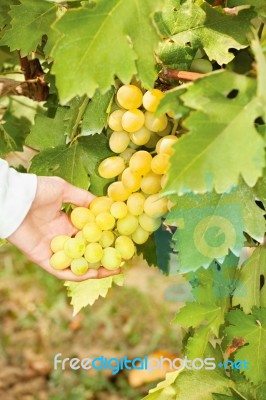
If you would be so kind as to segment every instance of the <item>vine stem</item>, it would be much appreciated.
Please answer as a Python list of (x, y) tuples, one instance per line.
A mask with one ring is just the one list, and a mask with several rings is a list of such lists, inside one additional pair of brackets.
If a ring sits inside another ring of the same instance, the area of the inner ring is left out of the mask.
[(169, 68), (165, 68), (161, 71), (160, 76), (160, 77), (165, 79), (182, 80), (193, 81), (198, 79), (204, 76), (204, 74), (195, 72), (185, 71), (174, 69)]

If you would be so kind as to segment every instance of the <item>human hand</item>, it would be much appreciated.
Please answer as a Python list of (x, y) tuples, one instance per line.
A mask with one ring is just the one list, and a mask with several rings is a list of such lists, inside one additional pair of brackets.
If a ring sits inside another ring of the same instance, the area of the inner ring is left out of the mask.
[(72, 203), (78, 206), (88, 206), (95, 196), (89, 192), (76, 187), (58, 177), (38, 177), (38, 182), (36, 196), (30, 209), (26, 217), (20, 226), (8, 239), (13, 244), (25, 254), (27, 258), (40, 266), (49, 273), (60, 279), (79, 282), (92, 278), (102, 278), (117, 274), (121, 271), (120, 270), (110, 271), (102, 267), (97, 270), (90, 269), (84, 275), (78, 276), (72, 273), (71, 269), (61, 270), (56, 270), (51, 267), (49, 260), (52, 254), (50, 247), (50, 242), (55, 236), (64, 234), (71, 236), (78, 231), (71, 223), (67, 215), (61, 210), (62, 204), (66, 202)]

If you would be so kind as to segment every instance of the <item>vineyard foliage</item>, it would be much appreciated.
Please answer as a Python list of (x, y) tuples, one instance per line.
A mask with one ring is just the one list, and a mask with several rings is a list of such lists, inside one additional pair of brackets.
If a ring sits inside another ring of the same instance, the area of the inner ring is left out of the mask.
[[(104, 195), (111, 180), (103, 179), (98, 173), (98, 164), (113, 154), (108, 145), (108, 118), (115, 100), (115, 94), (120, 85), (136, 81), (146, 90), (156, 87), (166, 92), (156, 112), (158, 116), (167, 112), (178, 138), (170, 162), (167, 182), (161, 193), (174, 205), (162, 221), (162, 225), (138, 251), (150, 265), (157, 266), (163, 274), (180, 273), (186, 280), (191, 292), (181, 300), (186, 303), (177, 314), (174, 323), (181, 325), (185, 330), (183, 354), (192, 358), (213, 356), (217, 360), (248, 360), (250, 369), (241, 371), (218, 369), (211, 371), (191, 371), (184, 369), (169, 374), (145, 399), (171, 399), (261, 400), (265, 398), (266, 320), (266, 257), (265, 234), (266, 185), (265, 152), (266, 128), (266, 6), (264, 0), (71, 0), (1, 0), (0, 9), (1, 115), (0, 136), (0, 154), (2, 158), (26, 145), (36, 150), (28, 172), (49, 176), (56, 175), (99, 196)], [(112, 284), (123, 285), (123, 275), (117, 277), (79, 283), (65, 282), (76, 314), (81, 309), (107, 293)], [(199, 58), (212, 64), (212, 72), (193, 71), (193, 62)], [(27, 172), (20, 166), (19, 171)]]

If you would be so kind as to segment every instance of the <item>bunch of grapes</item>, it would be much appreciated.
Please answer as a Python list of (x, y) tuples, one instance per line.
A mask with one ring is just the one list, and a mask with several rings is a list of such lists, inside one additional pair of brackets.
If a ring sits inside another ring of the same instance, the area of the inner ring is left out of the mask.
[(51, 248), (54, 253), (50, 261), (52, 267), (56, 269), (71, 268), (72, 272), (78, 275), (82, 275), (90, 268), (98, 269), (101, 265), (112, 271), (123, 265), (124, 261), (131, 259), (136, 252), (136, 246), (145, 243), (153, 232), (158, 229), (161, 223), (161, 218), (168, 212), (168, 202), (166, 198), (160, 197), (159, 193), (166, 183), (166, 175), (169, 165), (169, 159), (173, 152), (172, 145), (179, 139), (172, 133), (172, 125), (167, 115), (156, 117), (155, 112), (163, 94), (159, 89), (153, 89), (144, 93), (137, 85), (123, 85), (118, 89), (116, 99), (117, 103), (116, 109), (112, 111), (109, 117), (109, 147), (116, 155), (107, 158), (100, 163), (98, 170), (100, 176), (107, 179), (116, 178), (116, 180), (108, 186), (107, 195), (94, 199), (88, 208), (76, 207), (71, 214), (71, 222), (79, 231), (73, 238), (63, 235), (54, 238), (51, 243)]

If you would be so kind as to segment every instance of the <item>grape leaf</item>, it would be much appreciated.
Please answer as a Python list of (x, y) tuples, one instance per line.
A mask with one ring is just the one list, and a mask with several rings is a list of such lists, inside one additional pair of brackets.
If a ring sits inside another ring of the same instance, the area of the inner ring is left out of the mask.
[(265, 364), (266, 354), (266, 348), (265, 344), (266, 340), (266, 308), (261, 308), (253, 307), (252, 314), (248, 315), (239, 309), (231, 311), (227, 314), (226, 319), (230, 325), (225, 330), (226, 343), (231, 344), (232, 340), (240, 337), (245, 340), (245, 346), (239, 348), (235, 353), (235, 359), (245, 360), (249, 363), (248, 367), (249, 369), (243, 371), (244, 375), (253, 383), (257, 384), (265, 382), (266, 376)]
[(233, 306), (240, 305), (243, 309), (245, 313), (251, 312), (253, 306), (261, 307), (266, 306), (266, 289), (265, 283), (261, 289), (261, 281), (265, 282), (266, 278), (266, 246), (260, 246), (255, 250), (246, 263), (241, 269), (239, 275), (238, 282), (234, 294), (232, 302)]
[(15, 4), (19, 4), (19, 1), (17, 0), (1, 0), (0, 7), (0, 30), (9, 24), (10, 18), (9, 14), (10, 6)]
[(16, 144), (14, 140), (4, 129), (2, 125), (0, 125), (0, 157), (3, 157), (9, 153), (9, 152), (17, 150), (16, 149)]
[(157, 266), (158, 262), (157, 256), (157, 252), (154, 235), (151, 235), (147, 241), (143, 244), (141, 245), (137, 245), (137, 254), (140, 255), (142, 254), (144, 259), (146, 260), (149, 266)]
[(86, 94), (91, 98), (98, 87), (103, 94), (113, 84), (115, 75), (125, 83), (130, 81), (133, 75), (137, 74), (144, 87), (151, 88), (156, 78), (154, 51), (158, 44), (159, 38), (156, 28), (152, 23), (151, 16), (158, 8), (162, 4), (162, 0), (148, 0), (144, 2), (140, 0), (97, 0), (95, 7), (73, 9), (66, 12), (59, 21), (55, 23), (54, 27), (61, 35), (54, 48), (52, 54), (54, 58), (53, 72), (56, 76), (61, 101), (65, 103), (76, 95)]
[[(171, 38), (175, 51), (180, 46), (180, 52), (184, 52), (187, 44), (194, 48), (203, 48), (208, 56), (210, 60), (216, 60), (220, 65), (229, 63), (234, 57), (230, 49), (242, 49), (248, 45), (246, 34), (250, 31), (250, 21), (256, 14), (250, 9), (241, 10), (237, 15), (230, 15), (223, 13), (221, 9), (212, 7), (206, 2), (196, 2), (192, 0), (182, 1), (178, 0), (174, 1), (172, 0), (170, 4), (164, 12), (156, 14), (155, 20), (160, 30), (164, 37)], [(172, 51), (170, 45), (168, 51)]]
[(89, 100), (86, 95), (81, 97), (77, 96), (71, 100), (68, 104), (69, 108), (69, 110), (65, 117), (65, 119), (66, 133), (70, 140), (73, 140), (75, 136), (80, 133), (80, 124), (86, 110)]
[[(166, 194), (177, 193), (182, 194), (188, 190), (201, 193), (214, 188), (219, 194), (226, 191), (238, 183), (240, 174), (249, 186), (253, 186), (262, 174), (265, 161), (264, 148), (265, 144), (263, 139), (254, 126), (254, 121), (263, 115), (264, 111), (261, 101), (256, 95), (255, 80), (226, 71), (222, 71), (199, 79), (189, 87), (186, 93), (181, 96), (186, 106), (193, 108), (198, 111), (192, 111), (189, 117), (184, 121), (184, 125), (190, 132), (182, 136), (173, 147), (175, 152), (170, 161), (169, 178), (164, 191)], [(228, 95), (234, 92), (234, 98)], [(249, 143), (248, 148), (245, 143)]]
[(68, 296), (71, 297), (71, 304), (74, 308), (73, 312), (75, 316), (80, 310), (88, 305), (92, 306), (99, 297), (106, 297), (108, 291), (112, 286), (114, 282), (117, 286), (122, 286), (124, 281), (124, 274), (118, 274), (120, 275), (112, 276), (100, 279), (91, 279), (81, 282), (74, 282), (66, 281), (65, 285), (67, 289)]
[(31, 122), (27, 118), (23, 116), (19, 117), (19, 118), (15, 115), (8, 109), (3, 116), (3, 125), (5, 130), (8, 135), (13, 138), (13, 139), (16, 144), (16, 150), (19, 151), (23, 151), (23, 147), (25, 140), (26, 137), (30, 130), (31, 124)]
[(46, 34), (48, 37), (54, 35), (54, 34), (50, 26), (55, 21), (57, 8), (55, 4), (44, 1), (26, 0), (20, 0), (20, 4), (10, 6), (11, 26), (5, 33), (0, 42), (0, 45), (6, 45), (10, 47), (11, 51), (16, 50), (20, 50), (22, 56), (26, 56), (29, 52), (34, 51), (41, 42), (42, 36)]
[(266, 11), (265, 0), (228, 0), (228, 4), (227, 5), (228, 7), (232, 7), (244, 5), (250, 5), (254, 7), (259, 15), (265, 18), (266, 18)]
[(156, 112), (157, 115), (161, 115), (170, 111), (174, 113), (174, 118), (178, 119), (184, 117), (188, 115), (190, 111), (190, 109), (184, 106), (183, 102), (180, 97), (181, 95), (185, 93), (185, 88), (184, 90), (185, 85), (184, 85), (173, 89), (166, 92), (164, 96), (161, 100), (157, 109)]
[(170, 265), (170, 253), (172, 252), (171, 243), (172, 234), (165, 229), (164, 230), (162, 224), (158, 230), (154, 232), (154, 236), (156, 248), (157, 260), (157, 265), (160, 270), (165, 274), (169, 274)]

